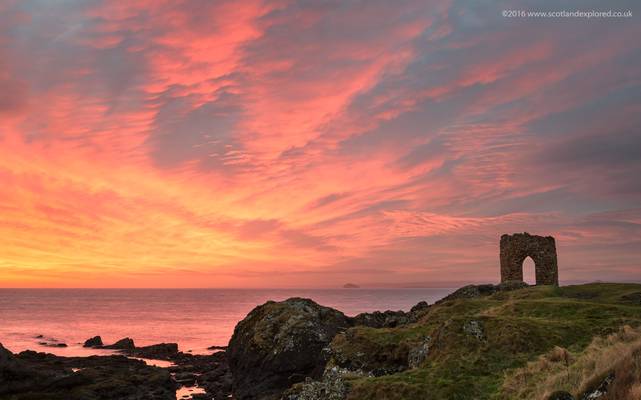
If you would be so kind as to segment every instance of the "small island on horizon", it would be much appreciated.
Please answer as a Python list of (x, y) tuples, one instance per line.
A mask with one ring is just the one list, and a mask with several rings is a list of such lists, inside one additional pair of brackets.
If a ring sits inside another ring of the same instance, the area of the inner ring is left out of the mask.
[(343, 288), (350, 289), (360, 288), (360, 286), (356, 284), (352, 283), (347, 283), (343, 285)]

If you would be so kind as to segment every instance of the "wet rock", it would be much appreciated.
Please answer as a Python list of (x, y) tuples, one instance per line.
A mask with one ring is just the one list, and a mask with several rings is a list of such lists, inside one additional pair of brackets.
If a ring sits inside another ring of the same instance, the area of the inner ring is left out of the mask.
[(327, 360), (323, 350), (337, 333), (350, 326), (350, 320), (343, 313), (330, 308), (321, 306), (309, 299), (292, 298), (282, 302), (268, 302), (254, 309), (236, 327), (228, 348), (227, 353), (233, 378), (233, 389), (235, 398), (242, 400), (265, 399), (278, 399), (284, 390), (303, 377), (319, 378), (322, 374)]
[(182, 372), (174, 374), (174, 380), (178, 383), (183, 385), (188, 386), (195, 384), (197, 377), (194, 373)]
[(135, 346), (133, 339), (129, 338), (124, 338), (120, 340), (119, 340), (115, 343), (111, 345), (105, 346), (102, 347), (106, 349), (125, 350), (132, 350), (136, 347)]
[(121, 356), (59, 357), (52, 354), (27, 351), (17, 354), (13, 354), (0, 345), (0, 398), (8, 398), (17, 400), (30, 399), (65, 400), (135, 400), (139, 399), (160, 400), (175, 399), (176, 384), (172, 380), (168, 372), (160, 368), (148, 366), (142, 361), (134, 360)]
[(353, 325), (370, 327), (375, 328), (391, 328), (413, 323), (418, 321), (419, 317), (423, 315), (429, 308), (428, 302), (422, 301), (411, 308), (410, 312), (398, 311), (385, 311), (383, 312), (377, 311), (369, 313), (361, 313), (352, 318)]
[[(231, 394), (232, 386), (232, 380), (225, 352), (218, 352), (210, 355), (194, 355), (186, 353), (179, 353), (171, 359), (177, 365), (167, 368), (170, 372), (174, 373), (177, 380), (193, 375), (198, 386), (206, 390), (206, 393), (199, 398), (205, 398), (209, 400), (213, 397), (216, 399), (226, 399)], [(198, 397), (194, 396), (194, 399)]]
[(178, 345), (175, 343), (161, 343), (148, 346), (140, 347), (136, 347), (129, 353), (137, 357), (152, 359), (156, 359), (169, 360), (173, 357), (178, 354)]
[(100, 336), (95, 336), (89, 339), (88, 339), (84, 342), (83, 347), (88, 348), (96, 348), (101, 347), (103, 346), (103, 342)]

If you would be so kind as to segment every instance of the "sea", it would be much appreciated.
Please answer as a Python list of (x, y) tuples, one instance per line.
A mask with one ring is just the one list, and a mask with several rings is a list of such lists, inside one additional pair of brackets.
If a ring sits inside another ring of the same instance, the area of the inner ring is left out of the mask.
[[(431, 304), (454, 290), (445, 288), (378, 289), (356, 288), (342, 289), (0, 289), (0, 343), (12, 352), (27, 350), (44, 351), (63, 356), (84, 356), (107, 353), (109, 351), (83, 348), (82, 343), (90, 337), (100, 335), (106, 345), (125, 337), (131, 337), (137, 346), (165, 343), (178, 343), (180, 350), (197, 354), (212, 353), (207, 347), (227, 345), (236, 324), (246, 316), (253, 308), (270, 300), (280, 301), (292, 297), (311, 298), (319, 304), (335, 308), (350, 316), (365, 312), (392, 310), (408, 310), (421, 300)], [(46, 347), (42, 343), (65, 343), (67, 347)]]

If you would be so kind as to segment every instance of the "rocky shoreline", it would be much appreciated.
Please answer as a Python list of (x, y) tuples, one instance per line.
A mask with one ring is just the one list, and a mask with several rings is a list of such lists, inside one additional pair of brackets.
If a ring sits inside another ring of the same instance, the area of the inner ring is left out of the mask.
[[(378, 328), (398, 326), (416, 321), (421, 312), (429, 306), (421, 301), (408, 312), (392, 311), (365, 313), (352, 317), (345, 316), (342, 312), (321, 306), (309, 299), (293, 298), (282, 302), (269, 302), (255, 308), (236, 328), (229, 346), (211, 346), (212, 354), (206, 355), (191, 354), (179, 351), (177, 343), (163, 343), (139, 347), (128, 336), (106, 346), (100, 336), (88, 338), (82, 347), (117, 351), (118, 355), (81, 357), (67, 357), (29, 350), (14, 354), (0, 345), (0, 399), (8, 398), (17, 400), (41, 398), (54, 399), (85, 399), (90, 400), (141, 399), (160, 400), (176, 398), (176, 390), (182, 386), (200, 388), (205, 393), (190, 393), (188, 397), (195, 400), (226, 399), (259, 399), (278, 398), (294, 384), (310, 378), (322, 378), (327, 356), (322, 352), (336, 334), (356, 325), (370, 326)], [(65, 343), (38, 335), (39, 345), (47, 347), (67, 347)], [(171, 365), (165, 368), (147, 364), (144, 360), (167, 360)], [(256, 335), (264, 335), (267, 346), (260, 349), (256, 347)], [(236, 371), (235, 380), (232, 376), (232, 367)]]
[[(293, 298), (279, 302), (270, 301), (253, 309), (236, 327), (228, 346), (211, 346), (212, 354), (200, 355), (181, 352), (175, 342), (138, 347), (130, 337), (105, 346), (100, 335), (87, 339), (83, 347), (116, 351), (117, 355), (81, 357), (65, 357), (31, 351), (14, 354), (0, 345), (0, 400), (62, 399), (69, 400), (143, 400), (174, 400), (178, 389), (196, 387), (200, 390), (184, 395), (183, 399), (294, 400), (344, 400), (349, 398), (354, 380), (391, 376), (418, 370), (430, 359), (435, 360), (448, 352), (448, 341), (455, 337), (471, 349), (479, 346), (486, 348), (493, 335), (484, 316), (462, 319), (463, 309), (456, 311), (458, 307), (480, 299), (491, 299), (499, 304), (513, 292), (528, 287), (522, 283), (495, 285), (471, 285), (461, 288), (433, 305), (421, 301), (407, 312), (395, 311), (365, 313), (350, 317), (337, 310), (322, 306), (309, 299)], [(451, 313), (450, 317), (427, 334), (421, 332), (426, 321), (439, 320), (439, 313)], [(603, 392), (614, 378), (608, 374), (607, 379), (597, 382), (595, 390)], [(161, 367), (147, 364), (144, 360), (165, 360), (169, 366)], [(54, 339), (39, 337), (39, 341), (58, 347), (62, 343)], [(556, 392), (552, 398), (573, 399), (568, 392)], [(637, 304), (627, 300), (630, 295), (621, 296), (625, 304)], [(380, 398), (368, 395), (354, 398)], [(398, 396), (389, 398), (414, 398)]]

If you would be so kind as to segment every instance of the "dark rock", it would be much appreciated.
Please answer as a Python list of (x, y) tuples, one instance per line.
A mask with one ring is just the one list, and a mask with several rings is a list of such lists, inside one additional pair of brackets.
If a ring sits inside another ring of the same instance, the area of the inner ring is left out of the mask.
[(197, 385), (206, 390), (206, 394), (200, 397), (210, 399), (213, 397), (217, 399), (226, 399), (231, 394), (232, 386), (232, 380), (225, 352), (217, 352), (209, 355), (196, 355), (185, 353), (179, 353), (171, 358), (175, 365), (167, 369), (172, 373), (174, 373), (177, 380), (188, 379), (189, 376), (194, 375)]
[(417, 322), (422, 315), (424, 315), (429, 308), (429, 304), (425, 301), (421, 301), (411, 308), (409, 312), (399, 311), (392, 311), (388, 310), (383, 312), (377, 311), (369, 313), (362, 313), (357, 315), (351, 319), (353, 325), (358, 326), (365, 326), (373, 328), (391, 328)]
[(104, 345), (100, 336), (95, 336), (89, 339), (88, 339), (84, 342), (83, 347), (90, 348), (96, 348), (101, 347)]
[(176, 373), (174, 376), (175, 381), (183, 385), (187, 386), (195, 384), (197, 377), (194, 373), (184, 372), (179, 372), (181, 373)]
[(175, 400), (176, 385), (167, 371), (156, 367), (148, 366), (144, 362), (121, 356), (59, 357), (52, 354), (26, 351), (16, 355), (10, 352), (0, 345), (0, 398), (5, 398), (18, 400), (35, 399), (60, 400), (135, 400), (139, 399), (160, 400)]
[(557, 391), (553, 393), (548, 397), (548, 400), (575, 400), (575, 398), (569, 393), (565, 391)]
[(134, 348), (130, 353), (137, 357), (153, 359), (160, 359), (167, 360), (173, 357), (178, 354), (178, 345), (175, 343), (161, 343), (148, 346)]
[(8, 350), (0, 343), (0, 368), (3, 367), (13, 360), (13, 354)]
[(428, 309), (429, 308), (429, 304), (425, 301), (421, 301), (418, 303), (410, 309), (410, 313), (412, 314), (416, 314), (424, 311)]
[(282, 302), (268, 302), (252, 310), (245, 319), (238, 323), (228, 347), (227, 353), (233, 378), (233, 390), (235, 398), (242, 400), (259, 399), (277, 399), (292, 383), (290, 377), (310, 377), (319, 378), (322, 374), (327, 360), (323, 350), (336, 334), (349, 326), (351, 321), (342, 313), (330, 308), (321, 306), (309, 299), (292, 298)]
[(69, 346), (65, 343), (53, 342), (46, 342), (42, 341), (37, 343), (39, 344), (39, 345), (47, 347), (62, 348), (68, 347)]
[(410, 314), (408, 314), (402, 311), (388, 311), (383, 312), (377, 311), (370, 313), (363, 313), (359, 314), (352, 319), (353, 324), (356, 325), (365, 326), (375, 328), (391, 328), (407, 324), (411, 322), (415, 322)]
[(214, 345), (207, 348), (209, 350), (227, 350), (227, 346), (220, 346)]
[(111, 345), (106, 346), (102, 347), (106, 349), (127, 350), (132, 350), (136, 347), (135, 346), (133, 339), (129, 338), (124, 338)]

